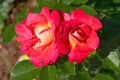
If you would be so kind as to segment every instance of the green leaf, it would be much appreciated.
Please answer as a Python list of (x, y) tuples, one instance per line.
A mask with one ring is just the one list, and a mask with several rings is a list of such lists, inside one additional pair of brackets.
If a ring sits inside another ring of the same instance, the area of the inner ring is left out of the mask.
[(72, 11), (72, 7), (69, 5), (67, 5), (61, 2), (58, 3), (54, 1), (53, 1), (39, 0), (41, 1), (39, 2), (38, 0), (39, 4), (38, 8), (40, 9), (45, 6), (49, 7), (51, 9), (61, 10), (67, 12), (68, 12)]
[(81, 80), (79, 79), (84, 80), (92, 80), (91, 75), (90, 77), (90, 73), (83, 62), (81, 64), (77, 64), (76, 67), (76, 75), (71, 75), (69, 76), (69, 80)]
[(73, 0), (72, 4), (83, 4), (89, 1), (87, 0)]
[(57, 80), (56, 68), (55, 65), (50, 65), (48, 66), (46, 68), (46, 66), (41, 69), (39, 76), (39, 80)]
[(33, 64), (31, 64), (29, 60), (23, 60), (25, 61), (18, 62), (13, 68), (11, 72), (11, 80), (31, 80), (37, 76), (40, 71), (40, 69), (35, 67)]
[(41, 13), (40, 12), (41, 8), (40, 10), (39, 6), (35, 6), (33, 12), (37, 13)]
[(12, 24), (8, 25), (3, 33), (3, 41), (2, 39), (3, 43), (7, 43), (11, 41), (16, 34), (15, 31), (14, 26), (15, 28), (15, 24)]
[(69, 61), (60, 60), (58, 64), (59, 66), (62, 70), (64, 72), (71, 75), (75, 75), (75, 64), (74, 63), (70, 63)]
[(84, 5), (80, 6), (81, 10), (82, 9), (87, 13), (91, 15), (97, 15), (97, 13), (92, 7)]
[(69, 75), (65, 73), (58, 67), (57, 68), (58, 80), (70, 80), (68, 79)]
[(56, 4), (55, 0), (37, 0), (37, 3), (40, 3), (38, 5), (38, 9), (40, 9), (41, 11), (42, 7), (47, 6), (51, 8), (51, 7), (55, 2)]
[(120, 0), (113, 0), (114, 3), (120, 3)]
[(96, 75), (94, 79), (95, 80), (114, 80), (111, 76), (104, 74), (100, 73)]
[(16, 19), (18, 23), (22, 23), (21, 22), (27, 15), (27, 8), (25, 8), (27, 7), (23, 8), (20, 10), (21, 11), (16, 14)]
[(120, 61), (119, 56), (115, 51), (111, 51), (108, 57), (118, 68), (120, 64), (119, 65)]
[(69, 5), (67, 5), (63, 3), (58, 2), (60, 3), (54, 3), (53, 6), (51, 6), (52, 9), (61, 10), (65, 12), (69, 12), (72, 11), (72, 7)]
[(62, 2), (69, 5), (70, 4), (75, 0), (61, 0)]
[(120, 75), (120, 71), (119, 67), (117, 67), (109, 58), (105, 58), (107, 59), (104, 59), (102, 63), (103, 63), (103, 66), (105, 66), (110, 69), (114, 71), (116, 74)]

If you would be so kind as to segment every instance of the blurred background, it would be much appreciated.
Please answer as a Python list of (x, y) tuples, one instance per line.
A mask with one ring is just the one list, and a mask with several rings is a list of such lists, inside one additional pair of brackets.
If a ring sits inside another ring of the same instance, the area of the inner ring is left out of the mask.
[[(13, 65), (15, 65), (15, 64), (18, 60), (21, 55), (22, 55), (21, 50), (20, 52), (17, 42), (16, 44), (15, 38), (14, 36), (16, 35), (14, 29), (15, 24), (19, 22), (16, 21), (16, 15), (19, 15), (19, 17), (25, 18), (21, 16), (24, 16), (25, 14), (26, 13), (34, 11), (33, 10), (34, 6), (36, 3), (36, 1), (34, 0), (0, 0), (0, 80), (10, 80), (10, 72)], [(22, 8), (23, 10), (24, 8), (28, 9), (26, 11), (24, 10), (26, 12), (24, 13), (23, 11), (23, 15), (21, 12)], [(4, 34), (4, 39), (5, 37), (4, 41), (2, 38)]]
[[(66, 12), (70, 12), (75, 9), (77, 8), (81, 8), (82, 9), (87, 13), (91, 15), (95, 16), (100, 19), (103, 25), (103, 29), (98, 32), (99, 35), (101, 40), (101, 43), (98, 49), (90, 55), (88, 59), (84, 61), (84, 67), (85, 67), (89, 70), (85, 71), (83, 70), (81, 64), (78, 64), (76, 73), (78, 74), (75, 76), (71, 76), (70, 75), (69, 80), (80, 80), (81, 77), (82, 79), (83, 80), (92, 80), (87, 78), (94, 77), (96, 74), (101, 73), (108, 77), (109, 78), (103, 79), (106, 80), (120, 80), (120, 5), (120, 0), (0, 0), (0, 80), (10, 80), (10, 72), (12, 68), (18, 60), (22, 53), (19, 49), (18, 43), (16, 43), (15, 38), (16, 34), (14, 29), (15, 25), (16, 24), (20, 23), (26, 16), (28, 13), (33, 12), (39, 13), (41, 8), (44, 6), (47, 6), (53, 9), (61, 10)], [(97, 77), (96, 80), (98, 80)]]

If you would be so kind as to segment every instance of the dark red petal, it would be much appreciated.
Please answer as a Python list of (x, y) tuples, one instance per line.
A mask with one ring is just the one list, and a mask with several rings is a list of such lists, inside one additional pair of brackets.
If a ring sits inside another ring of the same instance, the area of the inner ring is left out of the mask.
[(26, 25), (29, 26), (36, 23), (45, 24), (47, 23), (47, 19), (42, 15), (38, 14), (34, 14), (30, 13), (31, 14), (28, 14), (26, 21)]
[(57, 39), (59, 40), (56, 40), (56, 43), (58, 48), (58, 52), (62, 54), (60, 55), (65, 55), (69, 53), (70, 51), (70, 45), (68, 40), (61, 39)]
[(55, 34), (55, 41), (58, 48), (58, 50), (61, 54), (62, 52), (62, 55), (64, 55), (68, 53), (69, 51), (70, 53), (70, 46), (68, 37), (70, 36), (68, 36), (69, 34), (70, 29), (68, 25), (67, 27), (66, 24), (64, 24), (60, 26), (56, 29)]
[(86, 25), (81, 25), (80, 28), (89, 38), (91, 31), (91, 29)]

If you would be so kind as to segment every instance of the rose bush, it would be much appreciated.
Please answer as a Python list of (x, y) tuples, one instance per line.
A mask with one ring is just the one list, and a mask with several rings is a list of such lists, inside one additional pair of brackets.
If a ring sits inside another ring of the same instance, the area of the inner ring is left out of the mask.
[[(120, 39), (119, 35), (120, 35), (119, 26), (120, 18), (119, 2), (116, 0), (109, 1), (105, 0), (100, 1), (94, 0), (38, 0), (33, 0), (33, 3), (34, 4), (29, 4), (29, 2), (32, 2), (31, 0), (27, 0), (23, 1), (15, 1), (10, 4), (10, 11), (8, 14), (9, 19), (2, 22), (5, 23), (4, 28), (2, 34), (3, 40), (2, 38), (3, 43), (7, 43), (13, 40), (16, 35), (14, 31), (14, 18), (13, 14), (15, 14), (16, 22), (21, 24), (16, 25), (16, 32), (18, 35), (17, 40), (20, 44), (23, 53), (28, 55), (30, 60), (26, 60), (26, 56), (24, 59), (23, 54), (18, 60), (22, 59), (24, 61), (18, 61), (14, 66), (11, 71), (10, 75), (11, 79), (9, 80), (32, 80), (36, 78), (40, 80), (81, 80), (79, 79), (86, 80), (116, 80), (120, 79), (120, 55), (119, 57), (120, 51)], [(19, 2), (26, 5), (20, 9)], [(34, 18), (30, 18), (34, 16), (34, 15), (38, 15), (42, 17), (37, 16)], [(19, 6), (20, 11), (15, 12)], [(95, 17), (97, 17), (102, 21), (102, 25), (98, 19)], [(4, 49), (4, 45), (3, 45), (1, 49), (2, 50)], [(50, 7), (45, 9), (44, 6)], [(32, 11), (36, 13), (28, 13)], [(16, 54), (12, 54), (12, 56), (16, 56)], [(54, 9), (49, 11), (49, 8)], [(27, 23), (31, 21), (30, 25)], [(101, 31), (102, 26), (103, 25), (104, 27)], [(99, 35), (97, 34), (98, 30), (99, 30)], [(32, 6), (34, 6), (34, 11), (32, 7)], [(9, 23), (13, 23), (10, 26)], [(63, 56), (65, 58), (59, 58)], [(8, 1), (5, 0), (3, 3)], [(41, 8), (43, 10), (40, 12)], [(6, 17), (5, 15), (1, 17)], [(13, 43), (13, 42), (9, 44), (11, 45)], [(98, 36), (99, 36), (100, 35), (100, 40)], [(27, 16), (25, 20), (24, 18)], [(11, 48), (10, 51), (11, 53)], [(5, 65), (8, 66), (10, 65)]]

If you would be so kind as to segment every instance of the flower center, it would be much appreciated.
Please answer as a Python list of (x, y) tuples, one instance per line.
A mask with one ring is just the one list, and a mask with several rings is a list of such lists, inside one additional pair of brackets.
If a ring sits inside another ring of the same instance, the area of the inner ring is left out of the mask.
[(83, 44), (87, 42), (86, 41), (89, 37), (91, 31), (89, 27), (85, 25), (81, 25), (77, 27), (77, 28), (70, 32), (69, 37), (70, 42), (72, 45), (73, 46), (74, 46), (79, 43), (79, 44)]
[(49, 45), (52, 41), (53, 39), (54, 34), (53, 33), (50, 27), (51, 26), (45, 25), (37, 25), (36, 27), (35, 25), (34, 32), (38, 39), (39, 37), (40, 41), (41, 42), (37, 42), (34, 46), (34, 48), (36, 48)]
[(81, 30), (77, 30), (72, 33), (71, 34), (74, 38), (80, 42), (84, 42), (87, 38), (86, 34)]

